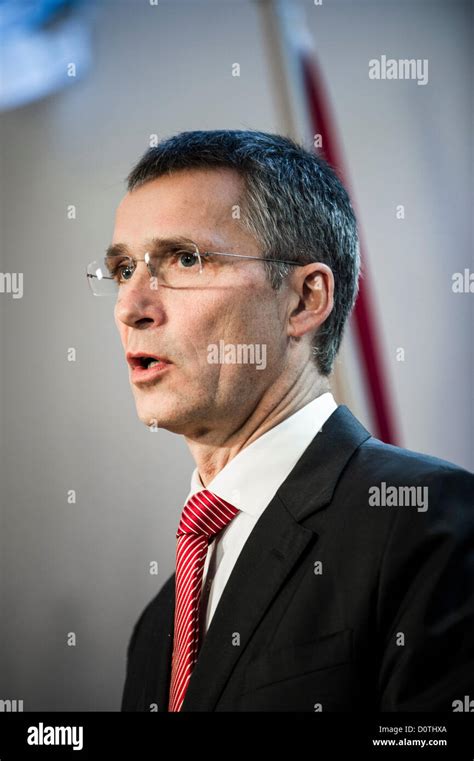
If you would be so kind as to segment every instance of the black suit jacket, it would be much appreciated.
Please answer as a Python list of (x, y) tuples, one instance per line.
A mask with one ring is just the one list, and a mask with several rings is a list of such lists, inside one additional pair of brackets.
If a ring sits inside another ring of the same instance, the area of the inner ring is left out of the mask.
[[(210, 624), (187, 689), (181, 711), (453, 711), (453, 701), (474, 698), (474, 475), (445, 461), (385, 444), (371, 436), (344, 404), (338, 407), (315, 437), (262, 514), (239, 555)], [(134, 628), (127, 651), (127, 669), (121, 711), (167, 711), (173, 637), (175, 573), (144, 609)], [(383, 484), (387, 487), (428, 487), (428, 510), (398, 497), (398, 506), (375, 506), (370, 503), (371, 488)]]

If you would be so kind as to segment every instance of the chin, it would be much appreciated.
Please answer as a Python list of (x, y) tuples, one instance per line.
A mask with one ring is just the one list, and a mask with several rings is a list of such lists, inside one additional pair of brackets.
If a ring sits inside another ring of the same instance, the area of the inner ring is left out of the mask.
[(137, 413), (138, 417), (142, 423), (148, 427), (155, 427), (160, 428), (164, 427), (165, 420), (162, 414), (158, 416), (158, 413), (148, 410), (141, 409), (137, 409)]
[(136, 407), (138, 417), (142, 423), (148, 427), (160, 428), (170, 430), (174, 430), (174, 425), (178, 423), (179, 416), (177, 413), (173, 414), (172, 410), (165, 410), (162, 405), (157, 404), (155, 407), (149, 404), (141, 404), (137, 401)]

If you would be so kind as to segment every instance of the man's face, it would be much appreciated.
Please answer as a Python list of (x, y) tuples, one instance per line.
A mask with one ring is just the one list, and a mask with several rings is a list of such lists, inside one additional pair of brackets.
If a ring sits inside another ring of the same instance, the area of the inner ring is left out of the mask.
[[(252, 413), (262, 396), (281, 373), (284, 366), (288, 339), (285, 327), (287, 313), (286, 286), (277, 292), (271, 288), (262, 263), (221, 257), (226, 262), (211, 288), (150, 288), (150, 278), (144, 262), (138, 262), (133, 277), (120, 288), (114, 312), (115, 320), (125, 352), (151, 354), (167, 358), (170, 364), (151, 381), (133, 380), (130, 367), (129, 376), (140, 421), (194, 438), (206, 434), (209, 441), (220, 440), (240, 427)], [(201, 251), (219, 251), (259, 257), (258, 244), (233, 217), (243, 187), (241, 178), (232, 169), (182, 171), (150, 181), (125, 196), (117, 209), (112, 244), (125, 243), (134, 257), (142, 258), (146, 250), (145, 241), (155, 237), (165, 238), (183, 236), (195, 242)], [(251, 344), (265, 346), (265, 369), (258, 369), (257, 363), (209, 363), (209, 345), (220, 346), (221, 341), (224, 345)]]

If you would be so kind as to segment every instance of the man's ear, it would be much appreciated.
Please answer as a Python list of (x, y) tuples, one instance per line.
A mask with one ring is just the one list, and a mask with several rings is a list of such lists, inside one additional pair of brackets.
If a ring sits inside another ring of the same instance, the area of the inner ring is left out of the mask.
[(320, 262), (309, 264), (303, 267), (298, 267), (291, 278), (289, 287), (291, 292), (290, 303), (291, 312), (289, 316), (288, 335), (294, 337), (300, 337), (309, 332), (314, 332), (328, 317), (334, 307), (334, 276), (329, 266)]

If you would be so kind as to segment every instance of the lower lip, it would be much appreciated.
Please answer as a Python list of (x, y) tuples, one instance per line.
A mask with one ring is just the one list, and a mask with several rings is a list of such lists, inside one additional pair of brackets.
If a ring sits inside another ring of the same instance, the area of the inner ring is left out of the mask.
[(131, 379), (133, 383), (144, 383), (152, 381), (171, 367), (171, 363), (165, 362), (161, 362), (150, 368), (147, 368), (139, 366), (132, 368)]

